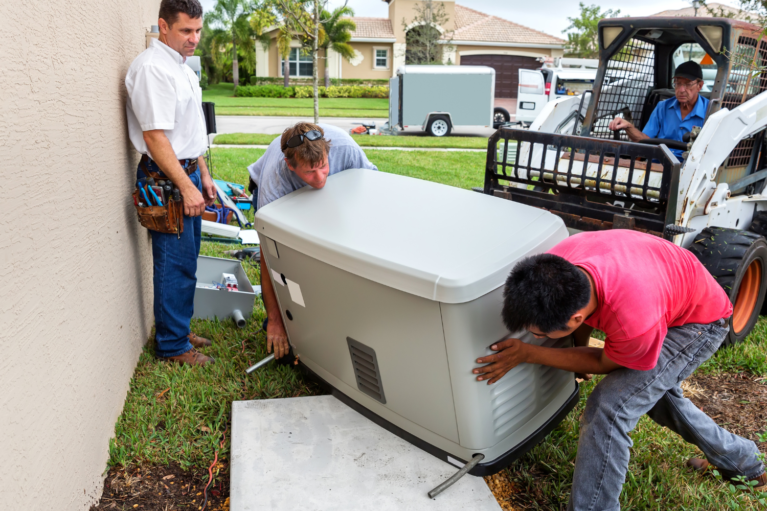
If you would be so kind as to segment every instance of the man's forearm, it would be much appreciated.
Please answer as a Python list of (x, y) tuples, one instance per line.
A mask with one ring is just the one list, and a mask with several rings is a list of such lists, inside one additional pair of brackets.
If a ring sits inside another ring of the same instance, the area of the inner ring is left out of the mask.
[(633, 126), (631, 126), (625, 130), (628, 137), (632, 142), (637, 142), (644, 139), (651, 138), (640, 130)]
[(200, 171), (201, 177), (209, 177), (209, 171), (204, 156), (199, 156), (197, 162), (198, 160), (198, 168)]
[(261, 253), (260, 258), (262, 298), (266, 312), (268, 321), (278, 322), (282, 325), (282, 320), (277, 300), (270, 273), (264, 258), (263, 253)]
[(179, 162), (175, 154), (169, 141), (162, 130), (144, 131), (144, 139), (152, 158), (162, 171), (180, 190), (183, 196), (191, 187), (197, 191), (196, 187), (189, 178)]
[(532, 345), (527, 345), (526, 350), (527, 351), (526, 362), (532, 364), (537, 364), (577, 373), (594, 374), (607, 374), (616, 368), (614, 367), (607, 367), (602, 361), (602, 356), (603, 350), (599, 348), (582, 347), (566, 348), (549, 348)]

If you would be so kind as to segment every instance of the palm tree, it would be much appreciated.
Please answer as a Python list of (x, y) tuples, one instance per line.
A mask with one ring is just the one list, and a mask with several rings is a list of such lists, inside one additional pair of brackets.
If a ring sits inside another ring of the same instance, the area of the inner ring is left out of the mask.
[[(276, 19), (264, 1), (257, 1), (254, 5), (255, 11), (249, 16), (249, 22), (252, 32), (253, 45), (260, 44), (265, 51), (269, 48), (271, 41), (270, 35), (266, 33), (266, 29), (273, 26)], [(257, 63), (255, 57), (254, 58), (254, 63)]]
[(238, 44), (243, 51), (243, 65), (250, 71), (255, 68), (255, 59), (254, 42), (251, 36), (252, 31), (248, 19), (253, 7), (249, 0), (217, 0), (216, 6), (206, 17), (214, 31), (213, 38), (213, 43), (220, 48), (231, 43), (232, 49), (232, 69), (233, 81), (235, 89), (239, 84), (239, 73)]
[(355, 52), (351, 45), (348, 43), (351, 38), (351, 31), (356, 30), (356, 25), (352, 20), (341, 18), (344, 16), (354, 16), (354, 12), (352, 8), (344, 5), (335, 9), (331, 14), (323, 9), (322, 16), (322, 26), (326, 35), (323, 42), (320, 47), (324, 49), (325, 61), (325, 68), (324, 77), (325, 87), (330, 87), (329, 64), (329, 60), (328, 56), (330, 48), (347, 60), (354, 58)]

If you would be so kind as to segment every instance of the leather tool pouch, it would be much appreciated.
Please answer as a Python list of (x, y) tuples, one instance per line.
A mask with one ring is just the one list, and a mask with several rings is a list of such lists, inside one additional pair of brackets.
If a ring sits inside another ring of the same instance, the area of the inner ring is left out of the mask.
[[(183, 207), (183, 199), (178, 201), (173, 201), (171, 197), (164, 206), (147, 206), (143, 207), (135, 206), (140, 224), (148, 229), (164, 233), (179, 234), (183, 233), (183, 216), (184, 212)], [(139, 202), (143, 202), (138, 189), (133, 191), (134, 205)]]
[[(184, 214), (183, 197), (176, 201), (170, 196), (166, 197), (166, 201), (163, 206), (151, 206), (139, 207), (138, 204), (144, 202), (138, 188), (133, 191), (133, 200), (137, 213), (140, 224), (146, 228), (152, 230), (159, 232), (173, 234), (179, 234), (183, 233), (184, 221)], [(143, 157), (140, 163), (141, 169), (147, 177), (150, 177), (156, 180), (165, 179), (157, 173), (148, 170), (145, 163), (145, 157)], [(197, 166), (195, 161), (194, 164), (187, 167), (185, 170), (189, 174), (195, 171)]]

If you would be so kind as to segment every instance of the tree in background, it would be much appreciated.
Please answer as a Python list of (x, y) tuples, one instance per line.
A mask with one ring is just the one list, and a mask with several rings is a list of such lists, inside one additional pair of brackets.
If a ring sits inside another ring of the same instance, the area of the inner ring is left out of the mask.
[(332, 13), (325, 10), (322, 11), (322, 16), (321, 23), (326, 36), (320, 47), (324, 49), (325, 61), (324, 83), (326, 88), (330, 86), (329, 65), (329, 60), (328, 55), (330, 48), (343, 58), (350, 60), (354, 58), (355, 52), (349, 42), (351, 38), (351, 31), (356, 30), (356, 25), (352, 20), (343, 18), (343, 16), (354, 16), (354, 12), (351, 8), (344, 5), (335, 9)]
[(444, 3), (431, 0), (425, 0), (414, 5), (415, 16), (409, 24), (403, 17), (402, 24), (406, 34), (406, 47), (405, 58), (406, 64), (443, 64), (444, 50), (451, 51), (452, 32), (445, 32), (443, 28), (450, 20), (445, 8)]
[[(260, 44), (264, 51), (267, 51), (271, 43), (271, 38), (265, 31), (275, 25), (276, 17), (271, 10), (271, 5), (268, 5), (265, 0), (254, 2), (254, 10), (249, 16), (248, 21), (251, 28), (254, 45), (254, 50), (256, 45)], [(254, 70), (257, 64), (257, 59), (254, 52)], [(255, 74), (257, 79), (257, 71)]]
[(228, 50), (227, 46), (231, 45), (232, 65), (232, 78), (235, 90), (239, 83), (239, 69), (238, 46), (243, 58), (243, 67), (252, 73), (255, 68), (255, 43), (252, 37), (252, 31), (249, 18), (255, 6), (250, 0), (217, 0), (214, 9), (205, 16), (211, 31), (211, 54), (214, 60), (220, 62), (220, 55), (216, 54)]
[[(307, 9), (311, 5), (311, 0), (273, 0), (273, 7), (279, 20), (277, 41), (278, 51), (283, 60), (283, 66), (284, 86), (288, 88), (290, 72), (288, 59), (292, 48), (292, 41), (297, 37), (302, 40), (303, 51), (306, 51), (306, 47), (307, 27), (312, 27), (312, 21)], [(316, 58), (315, 56), (314, 69), (316, 75)]]
[[(570, 24), (563, 32), (567, 34), (568, 42), (566, 46), (566, 52), (567, 56), (583, 58), (598, 58), (598, 22), (604, 18), (611, 18), (619, 16), (621, 10), (608, 10), (601, 12), (601, 8), (596, 5), (586, 6), (583, 2), (579, 3), (580, 13), (578, 17), (574, 18), (568, 17)], [(576, 31), (568, 33), (567, 32), (572, 30)]]

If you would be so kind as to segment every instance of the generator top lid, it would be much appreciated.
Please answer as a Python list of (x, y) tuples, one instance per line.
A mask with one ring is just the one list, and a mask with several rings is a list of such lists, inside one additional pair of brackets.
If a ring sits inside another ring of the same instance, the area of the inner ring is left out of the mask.
[(527, 255), (546, 251), (568, 235), (562, 219), (546, 211), (488, 195), (422, 180), (363, 169), (354, 169), (330, 175), (324, 188), (318, 190), (306, 186), (259, 209), (255, 218), (256, 227), (263, 243), (264, 236), (306, 255), (351, 273), (390, 287), (425, 298), (446, 303), (463, 303), (477, 298), (503, 285), (509, 272), (517, 261)]

